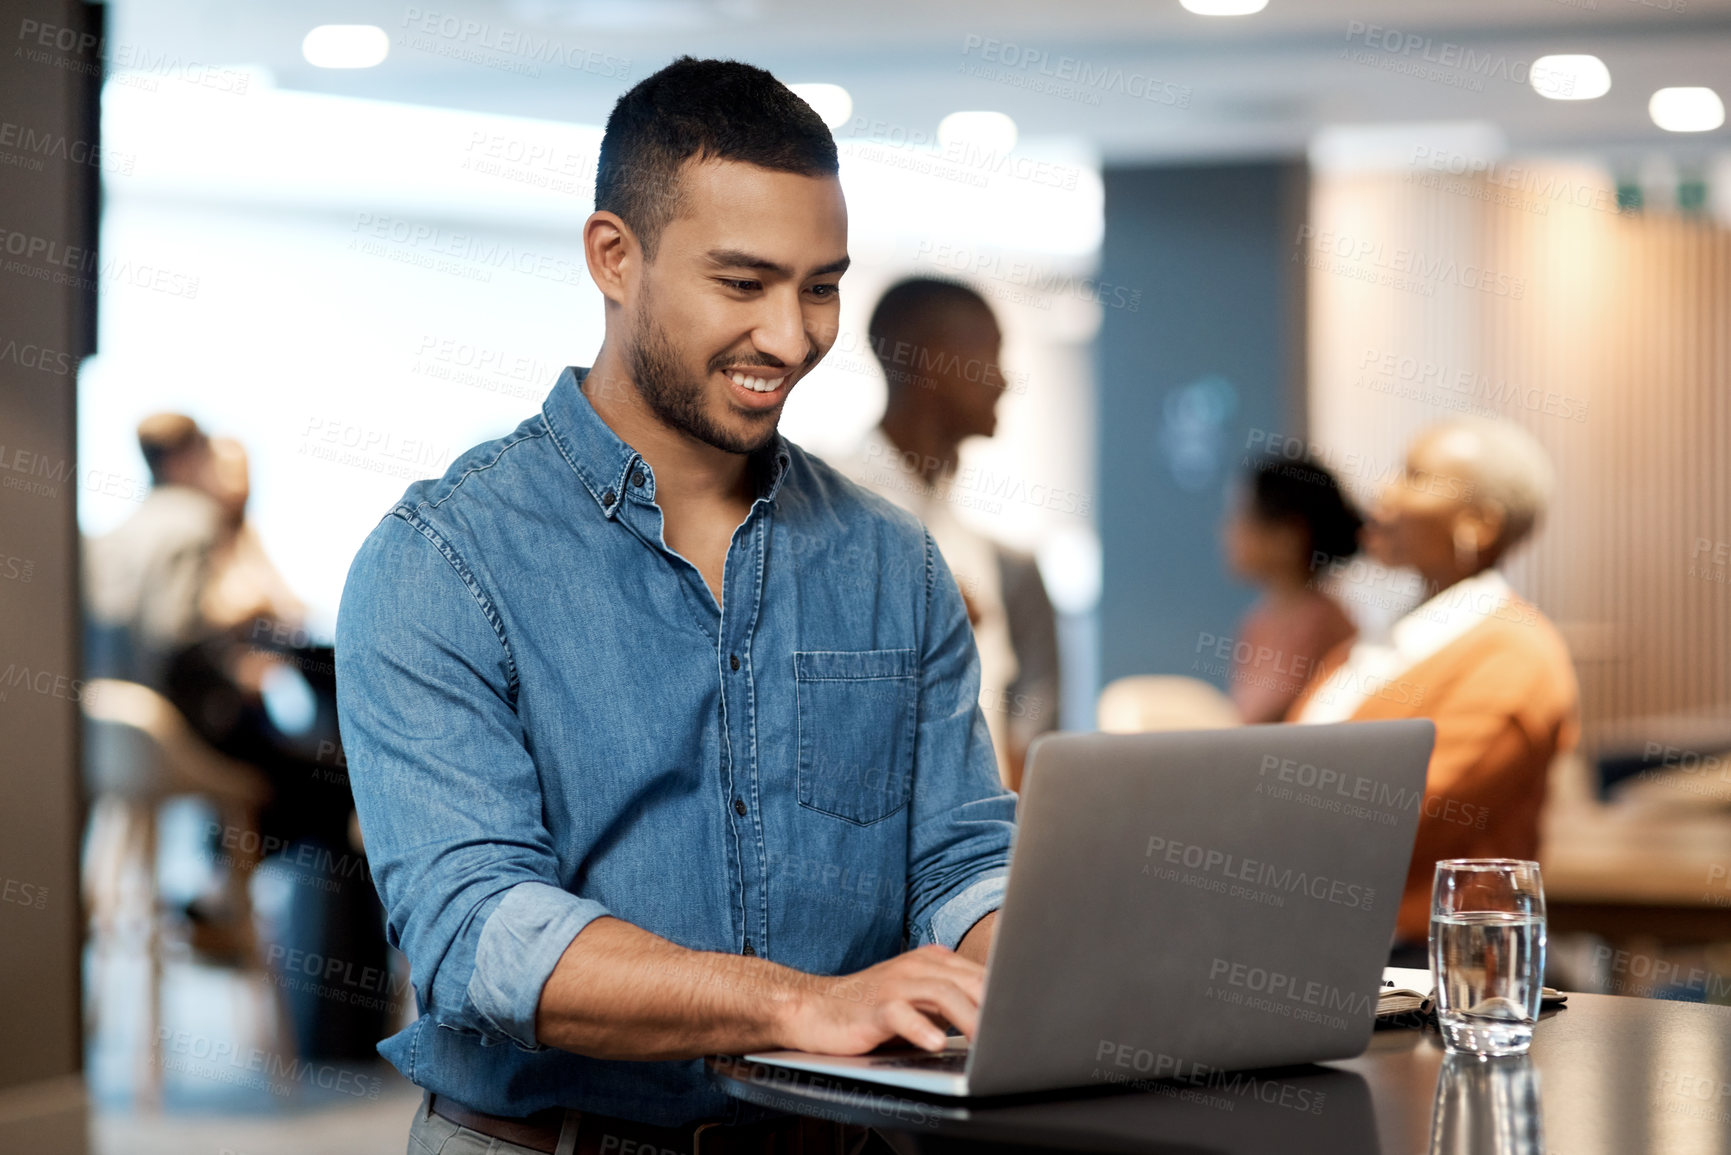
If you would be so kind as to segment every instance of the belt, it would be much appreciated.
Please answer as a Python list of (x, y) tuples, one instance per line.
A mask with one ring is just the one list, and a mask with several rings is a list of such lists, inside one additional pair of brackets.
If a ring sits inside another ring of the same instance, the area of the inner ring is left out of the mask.
[(735, 1151), (796, 1153), (842, 1150), (843, 1129), (827, 1121), (790, 1117), (750, 1125), (726, 1126), (708, 1120), (672, 1127), (661, 1127), (589, 1112), (552, 1108), (519, 1119), (476, 1112), (442, 1095), (431, 1094), (428, 1109), (451, 1122), (490, 1137), (552, 1155), (587, 1155), (628, 1152), (638, 1155), (708, 1155)]

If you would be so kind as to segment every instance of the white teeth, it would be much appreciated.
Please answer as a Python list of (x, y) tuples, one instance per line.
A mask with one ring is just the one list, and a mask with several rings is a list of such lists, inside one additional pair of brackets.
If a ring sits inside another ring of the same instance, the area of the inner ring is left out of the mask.
[(733, 381), (742, 387), (757, 392), (767, 393), (775, 390), (784, 378), (778, 377), (771, 379), (766, 379), (735, 372), (729, 375)]

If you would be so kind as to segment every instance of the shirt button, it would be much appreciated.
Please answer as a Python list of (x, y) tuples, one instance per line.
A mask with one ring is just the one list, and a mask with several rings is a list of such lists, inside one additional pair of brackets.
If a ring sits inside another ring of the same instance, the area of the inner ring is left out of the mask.
[(738, 671), (741, 665), (740, 660), (736, 654), (730, 654), (729, 658), (730, 666), (733, 671)]
[(746, 940), (742, 951), (743, 956), (756, 957), (756, 952), (749, 940)]
[(743, 817), (747, 812), (747, 807), (742, 799), (736, 798), (733, 802), (733, 808), (736, 814)]
[(634, 470), (631, 476), (631, 484), (636, 487), (640, 487), (644, 484), (645, 476), (641, 470)]
[(608, 489), (602, 494), (602, 504), (609, 505), (613, 504), (617, 496), (614, 490)]

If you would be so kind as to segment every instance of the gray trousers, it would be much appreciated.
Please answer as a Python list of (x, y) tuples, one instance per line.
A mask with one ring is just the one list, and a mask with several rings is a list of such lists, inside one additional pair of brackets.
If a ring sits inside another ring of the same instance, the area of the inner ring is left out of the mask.
[[(417, 1108), (408, 1138), (407, 1155), (544, 1155), (541, 1152), (466, 1128), (431, 1111), (430, 1095), (425, 1094)], [(856, 1137), (851, 1144), (863, 1155), (869, 1155), (873, 1152), (911, 1152), (917, 1149), (909, 1141), (899, 1136), (870, 1132)]]
[(461, 1126), (430, 1111), (430, 1096), (424, 1093), (422, 1101), (417, 1107), (408, 1138), (407, 1155), (544, 1155), (533, 1149), (504, 1141)]

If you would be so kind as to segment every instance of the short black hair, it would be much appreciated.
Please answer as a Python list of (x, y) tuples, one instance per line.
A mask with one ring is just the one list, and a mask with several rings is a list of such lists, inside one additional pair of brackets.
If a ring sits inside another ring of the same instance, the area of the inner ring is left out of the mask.
[(1270, 454), (1251, 467), (1249, 478), (1249, 507), (1254, 516), (1266, 522), (1298, 524), (1309, 537), (1309, 564), (1313, 571), (1336, 560), (1351, 557), (1358, 550), (1358, 535), (1364, 520), (1344, 496), (1333, 474), (1308, 454), (1295, 460)]
[(883, 367), (892, 393), (909, 380), (910, 375), (905, 368), (891, 368), (909, 359), (897, 351), (898, 342), (930, 343), (947, 310), (961, 307), (981, 310), (988, 316), (993, 316), (990, 306), (978, 291), (961, 282), (929, 277), (910, 277), (895, 283), (880, 298), (868, 322), (868, 339), (878, 360)]
[(679, 205), (679, 169), (689, 159), (714, 159), (743, 162), (778, 171), (816, 177), (839, 173), (837, 150), (828, 127), (812, 108), (766, 70), (734, 60), (697, 59), (686, 55), (644, 79), (620, 97), (609, 116), (598, 157), (594, 208), (617, 214), (637, 236), (647, 258), (652, 258), (661, 229), (676, 216)]

